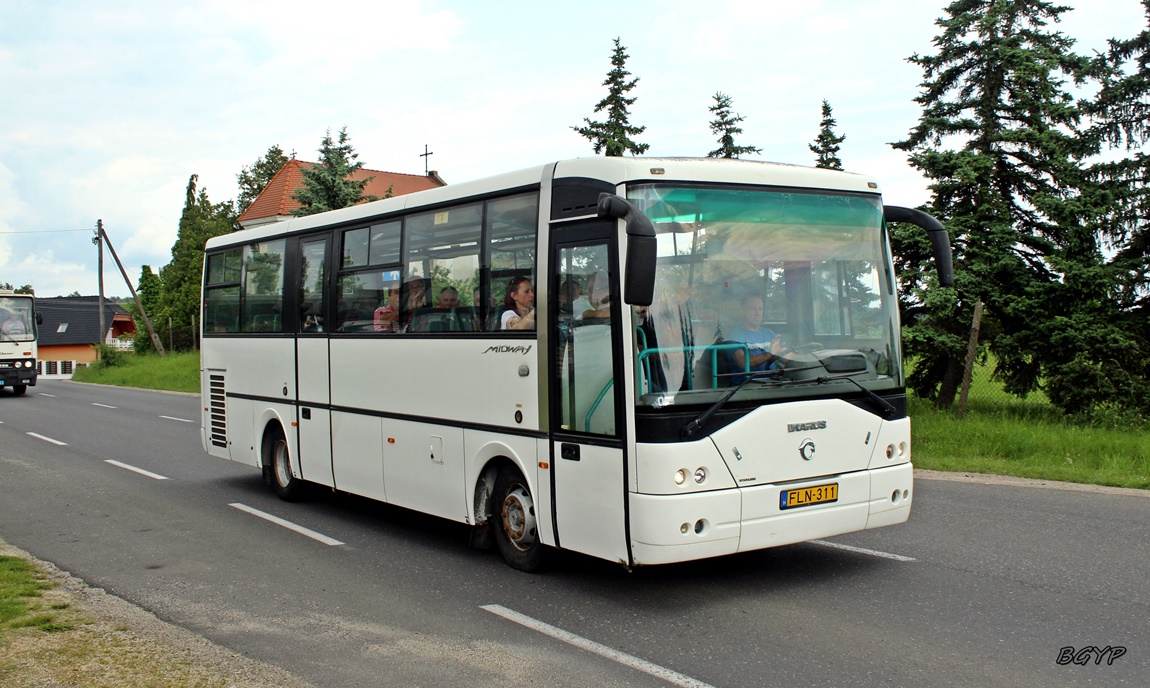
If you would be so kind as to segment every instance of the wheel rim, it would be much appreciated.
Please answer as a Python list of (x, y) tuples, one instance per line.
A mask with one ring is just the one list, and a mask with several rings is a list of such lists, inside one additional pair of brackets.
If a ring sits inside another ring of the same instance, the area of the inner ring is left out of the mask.
[(511, 544), (520, 551), (527, 551), (535, 543), (536, 531), (536, 523), (533, 503), (529, 493), (522, 485), (515, 484), (510, 487), (503, 501), (501, 513), (501, 521), (503, 530)]
[(290, 457), (288, 452), (286, 440), (281, 439), (276, 441), (273, 451), (273, 459), (274, 471), (277, 483), (281, 487), (287, 487), (292, 478), (290, 467)]

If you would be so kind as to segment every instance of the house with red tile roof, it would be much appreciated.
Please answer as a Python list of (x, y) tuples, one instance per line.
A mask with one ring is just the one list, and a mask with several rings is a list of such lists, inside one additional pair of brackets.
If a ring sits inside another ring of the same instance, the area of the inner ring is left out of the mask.
[[(245, 229), (291, 218), (292, 211), (302, 205), (291, 197), (303, 184), (303, 171), (318, 164), (292, 158), (281, 168), (257, 197), (239, 217), (239, 224)], [(434, 170), (423, 176), (364, 169), (360, 169), (350, 176), (355, 181), (371, 178), (365, 189), (365, 195), (373, 195), (379, 198), (385, 197), (390, 187), (393, 197), (444, 186), (446, 183)]]

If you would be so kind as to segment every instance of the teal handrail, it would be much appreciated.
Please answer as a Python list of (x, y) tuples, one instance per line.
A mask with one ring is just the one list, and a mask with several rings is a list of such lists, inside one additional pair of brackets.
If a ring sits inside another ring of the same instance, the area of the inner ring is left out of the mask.
[[(735, 350), (742, 350), (744, 354), (744, 373), (750, 373), (750, 352), (747, 344), (742, 342), (728, 342), (703, 346), (652, 348), (646, 348), (639, 353), (639, 366), (642, 370), (646, 381), (646, 391), (650, 391), (650, 372), (649, 363), (646, 359), (652, 355), (666, 353), (683, 353), (688, 352), (693, 356), (697, 351), (702, 350), (711, 354), (711, 375), (712, 389), (718, 388), (719, 376), (717, 372), (717, 358), (720, 352)], [(644, 393), (643, 379), (636, 382), (640, 394)]]
[(608, 381), (595, 400), (589, 409), (585, 417), (585, 431), (591, 432), (590, 425), (592, 416), (610, 388), (614, 385), (614, 377)]

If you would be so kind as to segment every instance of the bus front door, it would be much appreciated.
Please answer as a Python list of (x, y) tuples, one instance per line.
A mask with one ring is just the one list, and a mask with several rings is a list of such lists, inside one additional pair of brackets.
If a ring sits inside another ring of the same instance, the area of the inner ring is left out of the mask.
[[(607, 220), (562, 227), (551, 255), (555, 283), (549, 285), (551, 321), (550, 345), (552, 472), (556, 539), (561, 547), (630, 565), (626, 520), (626, 477), (622, 420), (622, 391), (615, 381), (622, 378), (619, 358), (620, 320), (617, 260), (613, 236), (616, 223)], [(574, 234), (580, 239), (562, 243), (562, 238)]]

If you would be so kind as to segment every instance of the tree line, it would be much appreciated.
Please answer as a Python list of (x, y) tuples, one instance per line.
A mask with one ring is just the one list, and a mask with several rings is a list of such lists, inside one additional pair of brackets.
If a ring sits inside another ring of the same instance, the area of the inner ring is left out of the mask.
[[(1062, 411), (1077, 414), (1150, 412), (1150, 234), (1147, 229), (1150, 121), (1150, 29), (1109, 41), (1107, 50), (1084, 56), (1073, 51), (1075, 41), (1055, 28), (1067, 8), (1041, 0), (955, 0), (942, 11), (932, 55), (913, 55), (908, 60), (922, 69), (919, 120), (903, 140), (892, 143), (929, 182), (930, 200), (919, 208), (941, 220), (950, 235), (955, 261), (954, 287), (940, 288), (935, 281), (928, 238), (916, 227), (891, 226), (909, 387), (944, 408), (952, 405), (961, 377), (972, 316), (977, 304), (984, 304), (980, 357), (995, 360), (993, 377), (1020, 398), (1040, 390)], [(213, 204), (192, 174), (171, 262), (156, 274), (144, 265), (139, 290), (147, 309), (186, 323), (197, 311), (203, 245), (208, 238), (237, 230), (237, 218), (288, 159), (275, 145), (237, 175), (240, 191), (237, 201)], [(637, 141), (647, 129), (629, 121), (639, 79), (626, 70), (627, 48), (615, 37), (604, 97), (574, 131), (589, 140), (595, 155), (644, 155), (651, 145)], [(304, 171), (304, 185), (296, 193), (300, 216), (366, 201), (365, 183), (348, 177), (361, 168), (345, 127), (334, 140), (329, 129), (319, 148), (321, 165)], [(762, 153), (760, 148), (736, 141), (743, 131), (730, 94), (715, 91), (709, 126), (719, 145), (707, 157), (732, 158)], [(816, 168), (844, 169), (839, 155), (846, 137), (839, 133), (829, 100), (822, 100), (818, 133), (809, 146)], [(1150, 0), (1141, 1), (1150, 23)]]
[[(170, 343), (175, 350), (189, 350), (196, 346), (197, 333), (193, 325), (199, 315), (199, 296), (205, 243), (211, 238), (239, 230), (239, 218), (289, 160), (279, 145), (274, 145), (250, 165), (244, 166), (237, 175), (239, 193), (235, 201), (212, 202), (196, 174), (190, 176), (170, 262), (155, 273), (150, 265), (143, 265), (137, 289), (142, 306), (156, 324), (162, 341)], [(302, 184), (291, 196), (301, 205), (292, 211), (294, 215), (303, 216), (379, 199), (364, 192), (372, 177), (356, 181), (350, 176), (363, 168), (345, 126), (335, 137), (327, 130), (318, 150), (320, 164), (301, 168)], [(151, 342), (142, 327), (133, 344), (138, 353), (151, 350)], [(128, 308), (139, 319), (132, 303)], [(392, 195), (390, 187), (384, 197)]]

